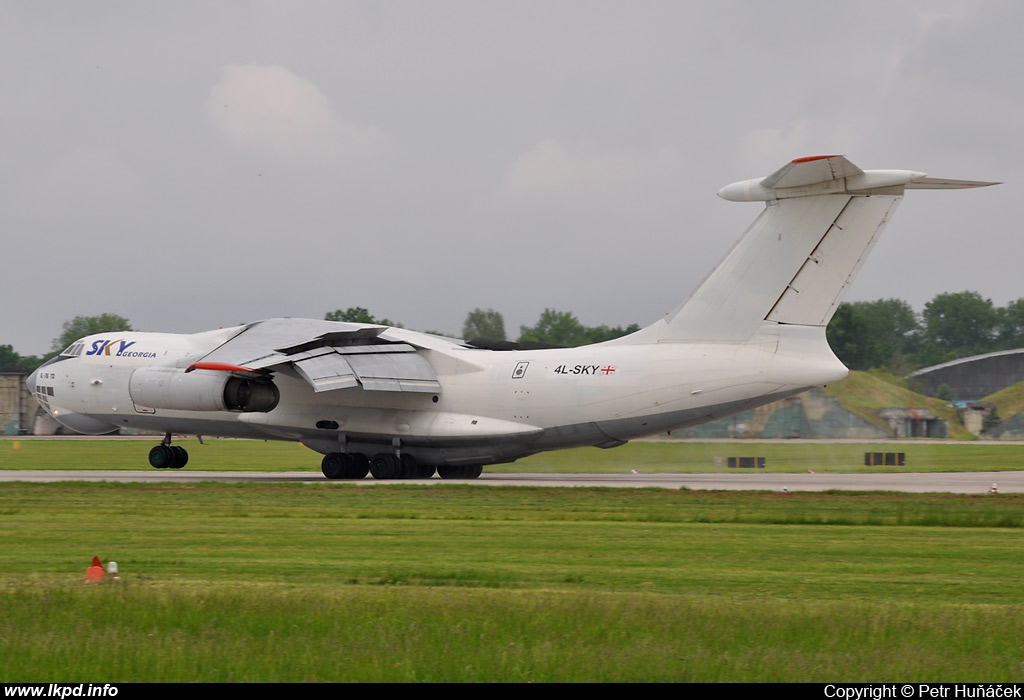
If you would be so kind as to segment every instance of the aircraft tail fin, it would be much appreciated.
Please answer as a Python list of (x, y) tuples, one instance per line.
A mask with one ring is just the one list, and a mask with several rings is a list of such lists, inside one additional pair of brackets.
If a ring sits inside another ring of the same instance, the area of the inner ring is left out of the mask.
[(901, 200), (905, 189), (957, 189), (986, 186), (998, 183), (930, 178), (923, 173), (903, 170), (864, 171), (839, 154), (796, 159), (767, 177), (735, 183), (720, 190), (718, 196), (731, 201), (764, 201), (767, 206), (732, 249), (695, 290), (688, 300), (653, 326), (638, 332), (635, 342), (650, 342), (652, 332), (658, 341), (742, 342), (751, 338), (764, 323), (825, 327)]

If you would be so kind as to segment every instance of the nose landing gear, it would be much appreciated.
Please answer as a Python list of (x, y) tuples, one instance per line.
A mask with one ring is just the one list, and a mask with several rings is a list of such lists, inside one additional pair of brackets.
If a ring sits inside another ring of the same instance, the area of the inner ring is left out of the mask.
[(188, 453), (183, 447), (170, 445), (171, 435), (167, 433), (162, 443), (152, 448), (149, 453), (149, 463), (155, 468), (162, 469), (166, 468), (179, 469), (185, 466), (188, 461)]

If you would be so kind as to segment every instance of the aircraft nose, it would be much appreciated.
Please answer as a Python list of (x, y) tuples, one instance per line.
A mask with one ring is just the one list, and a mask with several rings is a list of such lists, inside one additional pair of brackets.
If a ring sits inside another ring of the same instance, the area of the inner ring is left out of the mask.
[(27, 386), (30, 393), (34, 395), (36, 391), (36, 377), (39, 370), (35, 370), (27, 377), (25, 381)]

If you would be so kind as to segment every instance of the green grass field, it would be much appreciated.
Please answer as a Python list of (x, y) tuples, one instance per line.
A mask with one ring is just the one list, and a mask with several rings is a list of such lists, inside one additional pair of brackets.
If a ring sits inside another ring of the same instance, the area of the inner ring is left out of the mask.
[[(0, 486), (0, 517), (6, 537), (0, 558), (0, 677), (10, 681), (635, 681), (1024, 680), (1024, 614), (1022, 497), (882, 494), (800, 494), (381, 485), (371, 490), (343, 484), (230, 485), (10, 484)], [(119, 563), (122, 581), (87, 587), (81, 578), (94, 554)]]
[[(897, 443), (851, 443), (798, 441), (776, 442), (737, 441), (731, 442), (661, 441), (635, 442), (613, 449), (584, 448), (538, 454), (511, 464), (486, 466), (485, 471), (497, 473), (534, 472), (575, 473), (626, 473), (635, 468), (639, 473), (670, 472), (690, 473), (722, 471), (715, 461), (731, 456), (765, 456), (768, 472), (846, 472), (929, 471), (999, 471), (1024, 469), (1024, 444), (986, 442), (954, 443), (909, 440)], [(51, 440), (0, 438), (0, 469), (148, 469), (148, 451), (159, 439), (127, 439)], [(174, 441), (188, 449), (191, 460), (185, 470), (319, 471), (321, 456), (297, 443), (207, 439), (201, 446), (195, 438)], [(905, 467), (864, 467), (864, 452), (905, 452), (908, 460)]]
[[(371, 489), (326, 480), (307, 484), (0, 483), (0, 678), (7, 682), (262, 681), (541, 681), (558, 682), (611, 681), (1024, 682), (1024, 495), (726, 492), (649, 489), (527, 488), (386, 483)], [(24, 468), (55, 467), (133, 468), (150, 443), (126, 441), (22, 441), (19, 448), (0, 440), (0, 463)], [(307, 469), (314, 454), (296, 445), (214, 441), (191, 452), (221, 457), (200, 468), (251, 468), (254, 453), (268, 458), (262, 468)], [(683, 451), (722, 447), (640, 443), (639, 450), (583, 451), (562, 468), (586, 470), (585, 455), (647, 455), (651, 469), (663, 469)], [(1013, 446), (976, 445), (992, 451), (949, 456), (928, 443), (906, 445), (936, 451), (935, 462), (988, 469), (1012, 464)], [(122, 581), (87, 586), (82, 579), (93, 555), (119, 563)], [(866, 447), (783, 444), (773, 460), (807, 464), (802, 448)]]

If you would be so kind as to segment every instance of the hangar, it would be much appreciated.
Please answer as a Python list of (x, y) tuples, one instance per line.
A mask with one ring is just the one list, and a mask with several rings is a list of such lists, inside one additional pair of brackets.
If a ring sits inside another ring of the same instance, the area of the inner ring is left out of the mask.
[(935, 396), (942, 385), (949, 386), (956, 401), (963, 402), (978, 401), (1024, 380), (1024, 348), (983, 354), (955, 360), (925, 368), (908, 375), (907, 380), (916, 380), (922, 384), (926, 395)]
[(38, 405), (26, 386), (25, 379), (28, 373), (16, 372), (0, 372), (0, 434), (9, 435), (25, 435), (33, 432), (33, 425)]

